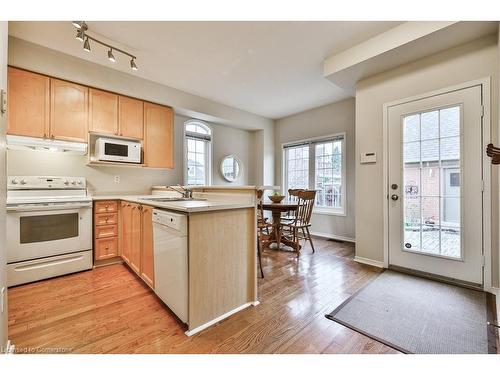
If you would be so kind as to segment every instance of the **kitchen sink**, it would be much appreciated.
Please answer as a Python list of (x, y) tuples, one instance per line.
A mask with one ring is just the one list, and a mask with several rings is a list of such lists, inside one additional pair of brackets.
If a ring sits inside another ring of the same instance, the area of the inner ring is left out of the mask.
[(205, 201), (206, 199), (191, 198), (179, 197), (163, 197), (161, 198), (144, 198), (144, 200), (147, 200), (157, 202), (169, 202), (188, 201)]

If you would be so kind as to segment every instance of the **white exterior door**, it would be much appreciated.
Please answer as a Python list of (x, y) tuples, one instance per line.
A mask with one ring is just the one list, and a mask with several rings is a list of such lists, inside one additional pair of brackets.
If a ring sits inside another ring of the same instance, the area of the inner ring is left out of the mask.
[(479, 85), (394, 106), (388, 108), (388, 160), (389, 265), (397, 266), (476, 284), (483, 284), (482, 164), (482, 89)]

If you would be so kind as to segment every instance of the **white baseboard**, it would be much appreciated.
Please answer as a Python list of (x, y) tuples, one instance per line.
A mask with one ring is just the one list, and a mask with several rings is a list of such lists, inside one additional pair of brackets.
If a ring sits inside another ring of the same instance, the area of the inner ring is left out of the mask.
[(333, 234), (318, 232), (311, 231), (311, 235), (324, 238), (337, 240), (346, 242), (355, 243), (357, 243), (356, 242), (355, 238), (353, 238), (345, 236)]
[(355, 256), (354, 260), (359, 263), (365, 264), (373, 266), (380, 268), (384, 268), (384, 262), (382, 261), (378, 261), (362, 257), (356, 256)]
[(261, 303), (258, 301), (252, 301), (254, 302), (249, 302), (242, 305), (216, 318), (202, 325), (191, 330), (185, 332), (185, 333), (188, 337), (200, 332), (205, 329), (230, 316), (250, 306), (255, 306)]

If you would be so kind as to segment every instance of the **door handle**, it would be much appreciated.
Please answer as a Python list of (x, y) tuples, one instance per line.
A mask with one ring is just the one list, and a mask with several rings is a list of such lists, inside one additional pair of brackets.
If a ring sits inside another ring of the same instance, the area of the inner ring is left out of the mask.
[(394, 201), (397, 201), (399, 198), (399, 196), (395, 194), (391, 195), (391, 199)]

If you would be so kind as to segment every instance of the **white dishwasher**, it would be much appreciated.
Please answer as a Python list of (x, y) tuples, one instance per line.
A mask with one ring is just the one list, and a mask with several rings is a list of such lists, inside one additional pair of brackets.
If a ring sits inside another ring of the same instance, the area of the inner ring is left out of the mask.
[(158, 296), (177, 316), (184, 323), (188, 323), (188, 239), (187, 235), (188, 227), (188, 220), (187, 215), (157, 209), (153, 209), (153, 216), (154, 258), (154, 264), (155, 292)]

